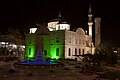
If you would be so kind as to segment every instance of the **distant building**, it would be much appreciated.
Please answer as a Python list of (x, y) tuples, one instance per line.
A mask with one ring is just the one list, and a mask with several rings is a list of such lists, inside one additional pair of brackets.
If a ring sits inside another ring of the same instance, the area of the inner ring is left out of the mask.
[[(10, 54), (9, 54), (12, 51), (16, 52), (12, 54), (21, 56), (20, 55), (23, 56), (24, 55), (23, 53), (25, 52), (25, 45), (24, 44), (19, 45), (19, 53), (17, 52), (18, 50), (17, 50), (17, 47), (18, 45), (15, 44), (9, 35), (0, 35), (0, 56), (10, 56)], [(5, 48), (7, 51), (5, 51)], [(20, 54), (21, 51), (21, 54)], [(7, 51), (8, 51), (8, 52)], [(7, 53), (6, 52), (7, 52)]]

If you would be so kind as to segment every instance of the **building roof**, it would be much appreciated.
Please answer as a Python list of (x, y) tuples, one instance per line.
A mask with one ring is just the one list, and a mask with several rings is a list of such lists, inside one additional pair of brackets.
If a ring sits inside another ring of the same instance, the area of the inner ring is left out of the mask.
[(41, 25), (39, 26), (38, 27), (36, 33), (38, 35), (49, 35), (49, 31), (50, 32), (48, 28), (45, 26)]
[(61, 18), (57, 18), (50, 20), (50, 22), (57, 22), (61, 21)]
[(68, 24), (67, 20), (63, 18), (59, 21), (58, 25), (59, 24)]

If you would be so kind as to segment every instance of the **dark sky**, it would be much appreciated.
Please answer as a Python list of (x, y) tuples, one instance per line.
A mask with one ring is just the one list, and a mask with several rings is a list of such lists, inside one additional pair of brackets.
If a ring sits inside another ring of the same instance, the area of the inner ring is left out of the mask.
[(120, 7), (119, 2), (118, 2), (115, 0), (77, 0), (0, 0), (0, 30), (5, 29), (9, 27), (14, 27), (24, 30), (31, 26), (35, 25), (37, 23), (41, 23), (45, 22), (46, 23), (50, 20), (57, 17), (58, 16), (58, 12), (60, 11), (63, 17), (69, 21), (67, 22), (70, 22), (72, 26), (72, 29), (75, 28), (81, 27), (85, 29), (87, 28), (87, 22), (88, 16), (87, 18), (89, 4), (91, 1), (92, 6), (93, 18), (97, 17), (101, 17), (101, 22), (102, 40), (105, 41), (110, 41), (114, 43), (116, 46), (116, 44), (120, 46), (120, 36), (119, 38), (120, 30), (120, 11), (119, 13)]

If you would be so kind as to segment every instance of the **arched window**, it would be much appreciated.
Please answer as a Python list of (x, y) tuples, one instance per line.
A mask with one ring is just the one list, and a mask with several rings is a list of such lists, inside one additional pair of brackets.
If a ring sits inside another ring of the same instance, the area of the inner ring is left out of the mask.
[(77, 37), (75, 40), (75, 44), (77, 44)]
[(68, 41), (69, 41), (70, 44), (71, 42), (71, 38), (70, 36)]
[(28, 43), (31, 44), (31, 42)]
[(29, 54), (31, 54), (31, 48), (29, 48)]
[(60, 26), (58, 26), (58, 30), (60, 30)]
[(69, 51), (67, 52), (69, 52), (68, 56), (71, 56), (71, 49), (69, 47)]
[(56, 56), (59, 56), (59, 48), (57, 48), (56, 51)]
[(77, 55), (77, 49), (75, 47), (75, 55)]
[(46, 57), (47, 53), (47, 50), (44, 50), (44, 54)]
[(81, 44), (81, 40), (79, 38), (79, 44)]
[(83, 39), (83, 41), (83, 46), (85, 43)]
[(84, 48), (82, 51), (83, 55), (84, 53)]

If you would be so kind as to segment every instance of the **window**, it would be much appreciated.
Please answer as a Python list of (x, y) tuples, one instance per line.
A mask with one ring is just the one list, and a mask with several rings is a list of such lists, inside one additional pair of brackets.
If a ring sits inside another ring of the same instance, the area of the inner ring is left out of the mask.
[(71, 49), (69, 48), (68, 54), (69, 52), (68, 56), (71, 56)]
[(58, 26), (58, 30), (60, 30), (60, 26)]
[(83, 46), (85, 44), (83, 39)]
[(71, 37), (69, 37), (69, 43), (71, 43)]
[(56, 43), (59, 43), (59, 40), (56, 40)]
[(56, 37), (56, 43), (59, 43), (59, 37)]
[(79, 55), (81, 55), (81, 49), (79, 49)]
[(29, 54), (31, 54), (31, 48), (29, 48)]
[(83, 55), (84, 53), (84, 48), (82, 51)]
[(87, 51), (87, 55), (89, 52), (90, 51)]
[(56, 51), (56, 56), (59, 56), (59, 48), (57, 48)]
[(31, 42), (28, 43), (31, 44)]
[(81, 44), (81, 40), (79, 38), (79, 44)]
[(63, 28), (63, 25), (60, 27)]
[(46, 57), (47, 53), (47, 50), (44, 50), (44, 54)]
[(75, 47), (75, 55), (77, 55), (77, 49)]
[(75, 42), (77, 45), (77, 39), (76, 37)]
[(50, 27), (53, 27), (53, 25), (52, 23)]

